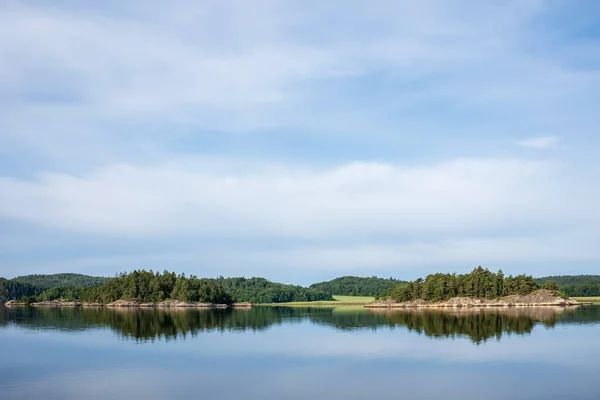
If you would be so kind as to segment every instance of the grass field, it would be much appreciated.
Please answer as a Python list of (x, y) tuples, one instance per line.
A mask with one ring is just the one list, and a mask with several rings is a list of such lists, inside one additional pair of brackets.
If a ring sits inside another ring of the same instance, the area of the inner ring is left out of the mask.
[(323, 306), (327, 307), (350, 306), (362, 306), (370, 302), (374, 301), (374, 297), (352, 296), (341, 296), (333, 295), (334, 300), (332, 301), (299, 302), (279, 303), (266, 304), (268, 305), (279, 306)]
[(578, 301), (585, 302), (589, 302), (600, 303), (600, 297), (573, 297), (573, 299)]

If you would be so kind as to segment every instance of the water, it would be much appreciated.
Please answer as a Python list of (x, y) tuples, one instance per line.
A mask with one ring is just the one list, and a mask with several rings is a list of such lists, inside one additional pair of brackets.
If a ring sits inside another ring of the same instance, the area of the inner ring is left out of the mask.
[(257, 307), (251, 310), (180, 310), (170, 311), (152, 310), (0, 308), (0, 399), (170, 399), (187, 398), (234, 399), (373, 399), (397, 398), (418, 399), (600, 399), (600, 306), (590, 306), (567, 312), (547, 309), (455, 313), (415, 312), (374, 313), (360, 308), (285, 308)]

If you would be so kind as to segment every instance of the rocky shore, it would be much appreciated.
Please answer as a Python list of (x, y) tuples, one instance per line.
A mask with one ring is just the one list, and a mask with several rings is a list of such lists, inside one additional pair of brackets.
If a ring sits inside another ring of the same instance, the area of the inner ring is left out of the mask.
[(34, 307), (100, 307), (123, 308), (211, 308), (253, 308), (252, 303), (235, 303), (230, 305), (226, 304), (201, 303), (197, 302), (185, 302), (173, 300), (169, 300), (157, 303), (151, 302), (141, 302), (133, 300), (118, 300), (107, 304), (99, 303), (93, 303), (74, 301), (63, 301), (59, 300), (39, 302), (28, 304), (12, 300), (5, 303), (6, 306), (24, 306), (28, 305)]
[(561, 297), (554, 292), (546, 290), (538, 290), (530, 294), (524, 295), (515, 295), (503, 297), (495, 299), (491, 299), (464, 297), (456, 297), (446, 301), (436, 302), (432, 302), (420, 299), (404, 302), (397, 302), (391, 299), (381, 300), (377, 300), (364, 306), (370, 308), (460, 308), (464, 307), (469, 308), (477, 307), (481, 308), (488, 307), (544, 307), (548, 306), (563, 307), (579, 306), (585, 304), (572, 299), (565, 299)]

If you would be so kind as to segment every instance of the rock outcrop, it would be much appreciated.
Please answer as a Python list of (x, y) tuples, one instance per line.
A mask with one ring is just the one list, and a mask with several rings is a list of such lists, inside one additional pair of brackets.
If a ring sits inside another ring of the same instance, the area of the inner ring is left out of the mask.
[[(35, 307), (100, 307), (123, 308), (210, 308), (226, 308), (230, 307), (237, 308), (250, 308), (254, 305), (250, 303), (237, 303), (232, 305), (194, 302), (185, 302), (174, 300), (168, 300), (157, 303), (151, 302), (143, 302), (135, 300), (118, 300), (107, 304), (99, 303), (91, 303), (76, 301), (53, 300), (53, 301), (34, 302), (28, 305)], [(12, 300), (4, 304), (7, 306), (25, 306), (28, 304)]]
[(27, 304), (25, 303), (14, 300), (10, 300), (5, 303), (5, 306), (9, 306), (7, 307), (14, 306), (23, 306)]
[(236, 308), (252, 308), (253, 306), (253, 304), (249, 302), (241, 302), (239, 303), (233, 303), (231, 306), (231, 307)]
[(554, 306), (562, 307), (583, 305), (575, 300), (562, 298), (557, 293), (546, 290), (538, 290), (530, 294), (524, 295), (513, 295), (494, 299), (490, 299), (466, 297), (457, 297), (441, 302), (431, 302), (421, 299), (404, 302), (399, 302), (389, 299), (375, 301), (366, 305), (367, 308), (451, 308), (474, 307), (525, 307)]

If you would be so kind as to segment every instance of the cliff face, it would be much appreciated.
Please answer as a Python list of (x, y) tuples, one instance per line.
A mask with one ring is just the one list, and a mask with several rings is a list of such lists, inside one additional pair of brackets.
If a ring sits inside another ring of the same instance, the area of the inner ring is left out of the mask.
[(549, 306), (557, 306), (561, 307), (582, 305), (573, 299), (563, 299), (554, 292), (546, 290), (538, 290), (530, 294), (524, 295), (515, 295), (494, 299), (488, 299), (465, 297), (457, 297), (441, 302), (431, 302), (421, 299), (405, 302), (397, 302), (393, 300), (381, 300), (370, 303), (364, 306), (370, 308), (408, 308), (412, 307), (419, 308), (449, 308), (472, 307), (526, 307)]

